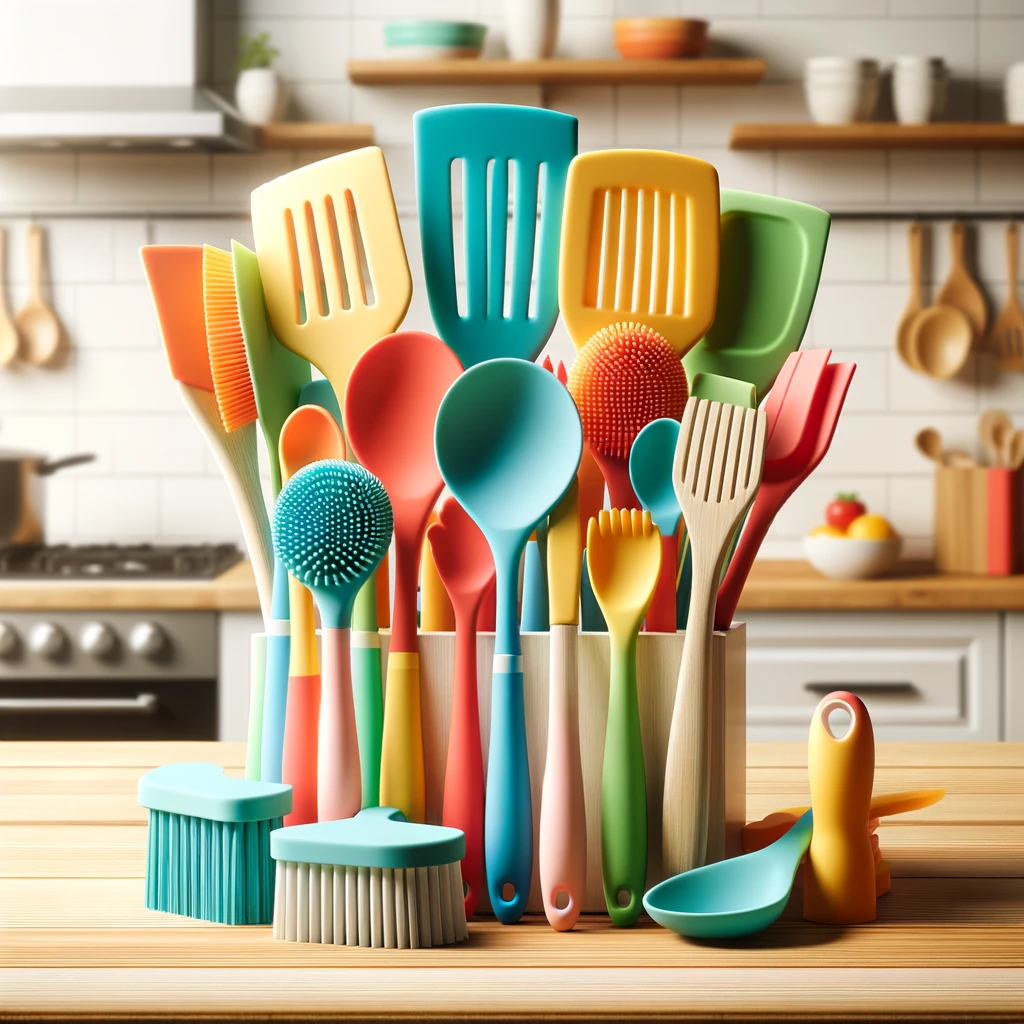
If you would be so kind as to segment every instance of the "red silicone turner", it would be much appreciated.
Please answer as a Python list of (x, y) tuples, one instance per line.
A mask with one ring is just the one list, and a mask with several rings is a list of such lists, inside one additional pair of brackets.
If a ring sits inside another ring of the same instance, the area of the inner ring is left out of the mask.
[[(729, 629), (740, 595), (755, 557), (778, 511), (800, 485), (820, 463), (830, 446), (856, 364), (827, 364), (816, 388), (809, 389), (794, 375), (784, 399), (774, 405), (775, 427), (772, 431), (772, 411), (768, 411), (769, 431), (762, 481), (729, 569), (718, 591), (715, 620), (715, 629)], [(794, 446), (793, 439), (798, 437), (802, 440)], [(808, 445), (803, 440), (804, 436), (811, 438)], [(812, 352), (793, 354), (807, 356)]]

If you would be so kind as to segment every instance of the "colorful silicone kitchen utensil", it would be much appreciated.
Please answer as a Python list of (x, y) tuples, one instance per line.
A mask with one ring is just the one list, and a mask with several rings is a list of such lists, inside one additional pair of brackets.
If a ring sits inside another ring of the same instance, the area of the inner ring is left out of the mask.
[(646, 879), (647, 859), (647, 795), (636, 676), (636, 639), (657, 583), (661, 562), (661, 537), (648, 511), (602, 510), (597, 520), (590, 520), (587, 539), (588, 567), (594, 591), (608, 625), (610, 650), (610, 684), (601, 791), (602, 870), (606, 905), (614, 925), (631, 926), (639, 916)]
[(549, 613), (546, 574), (538, 540), (532, 539), (527, 542), (524, 554), (520, 628), (522, 632), (548, 632)]
[[(421, 632), (452, 632), (455, 628), (455, 618), (453, 606), (436, 566), (430, 544), (425, 538), (421, 554), (419, 594), (420, 614), (419, 622)], [(431, 512), (428, 521), (428, 528), (439, 520), (437, 510)]]
[(698, 372), (690, 381), (690, 397), (740, 406), (744, 408), (756, 408), (758, 404), (755, 385), (745, 380), (737, 379), (707, 372)]
[(17, 313), (15, 322), (20, 340), (19, 358), (30, 364), (41, 366), (54, 364), (61, 360), (67, 347), (67, 339), (60, 320), (44, 294), (43, 288), (45, 253), (44, 230), (39, 224), (30, 224), (26, 233), (29, 270), (29, 294), (25, 303)]
[(439, 826), (408, 823), (396, 808), (380, 807), (363, 810), (353, 818), (275, 830), (270, 839), (270, 852), (277, 864), (272, 936), (280, 940), (354, 946), (394, 948), (427, 948), (462, 941), (468, 937), (458, 864), (465, 851), (464, 837), (458, 830)]
[(399, 326), (408, 308), (412, 292), (411, 278), (386, 164), (380, 148), (368, 147), (309, 164), (266, 183), (252, 192), (252, 224), (269, 316), (275, 333), (284, 345), (316, 366), (330, 382), (341, 400), (353, 364), (370, 345)]
[(593, 591), (589, 576), (587, 555), (584, 547), (582, 558), (581, 577), (581, 595), (580, 602), (581, 630), (585, 632), (607, 632), (607, 627)]
[(991, 329), (986, 340), (986, 347), (993, 355), (1000, 368), (1010, 371), (1024, 371), (1024, 313), (1017, 294), (1019, 255), (1019, 238), (1017, 224), (1012, 222), (1007, 226), (1006, 240), (1008, 271), (1008, 293), (1006, 302)]
[(640, 507), (629, 477), (629, 452), (636, 435), (650, 422), (661, 417), (680, 419), (687, 397), (687, 379), (677, 354), (664, 338), (641, 324), (617, 323), (596, 333), (580, 352), (570, 369), (567, 385), (580, 412), (586, 444), (604, 475), (613, 507), (628, 509)]
[(559, 304), (569, 335), (578, 350), (598, 331), (617, 321), (639, 321), (665, 337), (679, 356), (684, 355), (709, 329), (715, 317), (719, 272), (719, 189), (717, 172), (711, 164), (691, 157), (668, 152), (620, 149), (586, 153), (576, 157), (569, 170), (563, 216), (559, 268)]
[(644, 509), (649, 511), (660, 533), (662, 546), (661, 567), (658, 583), (647, 613), (646, 630), (656, 632), (676, 632), (676, 583), (679, 560), (679, 541), (678, 534), (681, 512), (672, 481), (672, 468), (680, 424), (676, 419), (660, 418), (649, 423), (637, 436), (630, 451), (629, 466), (632, 485)]
[(395, 596), (386, 677), (380, 799), (385, 806), (398, 806), (411, 821), (425, 819), (425, 792), (416, 607), (420, 557), (428, 519), (444, 487), (434, 452), (434, 424), (442, 398), (463, 369), (454, 354), (439, 338), (420, 332), (403, 332), (386, 336), (366, 350), (353, 367), (343, 402), (346, 435), (358, 461), (382, 480), (391, 501), (395, 522)]
[[(361, 772), (351, 678), (349, 634), (353, 601), (362, 584), (370, 578), (389, 547), (392, 534), (392, 511), (382, 483), (362, 466), (337, 460), (326, 460), (304, 467), (283, 487), (274, 512), (274, 548), (292, 576), (312, 592), (320, 614), (322, 663), (317, 751), (317, 818), (322, 821), (351, 817), (360, 810), (362, 799)], [(314, 405), (297, 410), (293, 416), (315, 411), (323, 416), (330, 415)]]
[(484, 781), (478, 696), (477, 661), (477, 622), (484, 595), (494, 585), (495, 573), (493, 559), (486, 538), (455, 498), (449, 497), (443, 504), (438, 521), (427, 530), (427, 540), (433, 552), (438, 571), (451, 599), (455, 616), (455, 657), (452, 704), (442, 810), (442, 824), (462, 830), (466, 837), (466, 852), (462, 862), (462, 878), (465, 888), (465, 912), (467, 917), (475, 913), (484, 884)]
[[(804, 881), (804, 918), (819, 923), (846, 925), (869, 922), (876, 918), (875, 871), (874, 852), (864, 823), (869, 819), (874, 770), (874, 739), (870, 716), (862, 700), (848, 691), (835, 691), (822, 699), (812, 717), (808, 742), (808, 769), (814, 824)], [(828, 717), (835, 710), (845, 711), (851, 717), (848, 729), (842, 737), (835, 736)]]
[[(762, 481), (732, 561), (719, 589), (715, 615), (715, 629), (729, 629), (741, 592), (760, 546), (779, 510), (799, 486), (821, 462), (830, 446), (856, 366), (852, 363), (827, 365), (815, 389), (804, 390), (799, 369), (794, 375), (792, 383), (781, 404), (772, 403), (770, 396), (767, 406), (769, 433)], [(790, 438), (800, 435), (802, 439), (796, 451), (791, 449)]]
[(800, 346), (815, 300), (829, 233), (831, 215), (816, 207), (786, 199), (736, 190), (721, 190), (720, 266), (717, 311), (711, 328), (684, 358), (688, 378), (703, 371), (752, 383), (759, 400), (768, 393), (787, 357)]
[[(445, 105), (420, 111), (413, 115), (418, 207), (423, 264), (431, 315), (438, 332), (466, 368), (494, 357), (536, 358), (550, 335), (558, 315), (557, 281), (561, 216), (567, 171), (577, 151), (577, 118), (556, 111), (502, 104)], [(466, 297), (464, 316), (458, 309), (453, 231), (460, 205), (464, 227), (463, 254), (465, 259)], [(453, 204), (452, 166), (461, 162), (463, 195)], [(507, 238), (510, 204), (513, 238)]]
[(735, 938), (760, 932), (776, 921), (787, 904), (797, 870), (811, 840), (812, 818), (809, 810), (786, 834), (765, 849), (683, 872), (656, 885), (643, 898), (644, 907), (658, 924), (687, 937), (711, 939)]
[(765, 413), (703, 400), (687, 402), (673, 464), (673, 481), (689, 536), (693, 565), (692, 594), (668, 741), (663, 798), (662, 846), (664, 870), (679, 873), (703, 864), (708, 843), (711, 760), (721, 755), (718, 729), (724, 727), (712, 713), (710, 658), (716, 590), (728, 544), (760, 485), (767, 429)]
[[(302, 387), (310, 381), (310, 364), (280, 344), (270, 328), (256, 254), (238, 242), (232, 241), (232, 265), (238, 314), (260, 427), (264, 436), (270, 471), (272, 497), (275, 501), (282, 484), (279, 454), (279, 438), (284, 421), (298, 404)], [(280, 781), (286, 705), (290, 639), (288, 583), (287, 571), (276, 558), (273, 569), (270, 621), (267, 627), (265, 684), (260, 748), (261, 756), (260, 777), (267, 781)], [(262, 764), (266, 750), (266, 765)]]
[[(310, 591), (290, 574), (288, 578), (290, 618), (289, 675), (285, 694), (284, 732), (281, 760), (281, 778), (294, 787), (293, 809), (288, 818), (288, 825), (317, 821), (318, 738), (321, 692), (320, 662), (316, 643), (313, 600)], [(346, 447), (341, 430), (332, 414), (318, 405), (305, 404), (293, 411), (282, 426), (279, 442), (279, 457), (285, 482), (312, 462), (345, 459)]]
[(246, 547), (256, 580), (264, 622), (271, 620), (272, 570), (273, 555), (268, 518), (258, 471), (255, 426), (251, 424), (228, 433), (222, 423), (216, 401), (207, 345), (203, 301), (202, 268), (203, 251), (201, 246), (143, 246), (140, 251), (172, 376), (177, 383), (183, 401), (206, 440), (227, 483), (240, 523)]
[[(363, 794), (362, 808), (379, 806), (380, 769), (383, 735), (384, 710), (381, 647), (377, 609), (377, 583), (381, 574), (379, 569), (357, 594), (353, 607), (351, 636), (352, 656), (352, 679)], [(381, 563), (386, 569), (388, 554), (384, 553)]]
[(548, 922), (559, 932), (573, 928), (584, 904), (587, 866), (587, 835), (579, 733), (577, 651), (581, 574), (578, 502), (578, 481), (574, 481), (548, 517), (547, 566), (550, 622), (547, 745), (541, 800), (538, 855), (542, 899)]
[(228, 777), (221, 766), (202, 762), (189, 762), (160, 766), (144, 774), (138, 781), (138, 803), (149, 810), (147, 837), (145, 900), (146, 908), (226, 924), (265, 924), (271, 922), (274, 903), (273, 865), (270, 856), (270, 832), (281, 827), (282, 817), (292, 808), (291, 786)]
[(577, 473), (582, 447), (582, 430), (575, 404), (563, 385), (538, 365), (521, 360), (504, 358), (480, 363), (464, 373), (452, 386), (438, 410), (435, 434), (436, 458), (446, 485), (486, 535), (494, 557), (497, 583), (497, 612), (485, 818), (485, 860), (490, 903), (502, 923), (517, 921), (526, 908), (532, 871), (533, 828), (526, 738), (522, 662), (517, 613), (519, 563), (529, 535), (565, 493)]
[[(974, 344), (978, 344), (985, 335), (988, 317), (987, 304), (983, 293), (967, 269), (965, 256), (966, 236), (964, 223), (955, 220), (951, 228), (951, 244), (952, 264), (949, 275), (935, 297), (934, 307), (950, 307), (961, 312), (970, 324)], [(920, 345), (917, 351), (920, 357)]]
[(898, 355), (909, 368), (919, 372), (923, 372), (911, 342), (912, 325), (916, 317), (925, 307), (922, 290), (922, 265), (923, 231), (921, 223), (916, 221), (909, 224), (908, 235), (910, 282), (910, 296), (897, 328), (896, 347)]
[(6, 233), (0, 228), (0, 367), (8, 365), (16, 360), (20, 353), (21, 341), (18, 329), (6, 301), (3, 284), (6, 280)]

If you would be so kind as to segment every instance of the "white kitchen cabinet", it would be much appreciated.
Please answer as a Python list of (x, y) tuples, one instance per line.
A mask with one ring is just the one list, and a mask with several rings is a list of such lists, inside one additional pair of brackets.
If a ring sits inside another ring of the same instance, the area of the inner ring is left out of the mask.
[(1024, 613), (1014, 612), (1005, 614), (1004, 641), (1004, 684), (1003, 688), (1004, 714), (1004, 725), (1002, 738), (1011, 742), (1024, 742)]
[(250, 678), (250, 647), (252, 634), (262, 632), (263, 622), (261, 615), (255, 612), (224, 612), (219, 615), (218, 646), (219, 679), (218, 732), (220, 741), (245, 741), (247, 737)]
[[(957, 740), (994, 741), (1000, 739), (1004, 618), (998, 613), (843, 612), (754, 612), (742, 614), (747, 624), (747, 734), (750, 741), (806, 739), (810, 714), (822, 695), (843, 688), (859, 695), (869, 707), (877, 740), (938, 741)], [(1017, 662), (1024, 670), (1024, 616), (1015, 616), (1018, 621)], [(1024, 685), (1018, 691), (1019, 728), (1024, 739)]]

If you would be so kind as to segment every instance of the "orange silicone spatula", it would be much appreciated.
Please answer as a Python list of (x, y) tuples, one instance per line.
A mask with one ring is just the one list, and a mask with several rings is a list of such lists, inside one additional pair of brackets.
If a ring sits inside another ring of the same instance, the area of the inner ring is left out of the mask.
[(395, 561), (395, 591), (390, 648), (387, 662), (380, 795), (381, 805), (400, 808), (410, 821), (425, 821), (425, 784), (420, 700), (416, 605), (419, 563), (429, 516), (444, 487), (434, 452), (434, 425), (440, 401), (463, 369), (457, 357), (437, 336), (411, 331), (388, 335), (368, 348), (353, 366), (342, 404), (346, 435), (357, 460), (381, 480), (390, 498), (394, 515)]

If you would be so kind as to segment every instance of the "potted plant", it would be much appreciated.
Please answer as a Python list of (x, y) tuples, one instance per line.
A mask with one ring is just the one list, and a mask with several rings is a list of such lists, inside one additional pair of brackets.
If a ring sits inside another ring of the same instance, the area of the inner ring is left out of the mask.
[(284, 84), (278, 74), (270, 65), (281, 52), (271, 44), (269, 34), (263, 32), (253, 36), (241, 36), (239, 42), (238, 77), (235, 90), (235, 100), (237, 108), (245, 121), (255, 125), (267, 124), (279, 119), (285, 106), (286, 94)]

